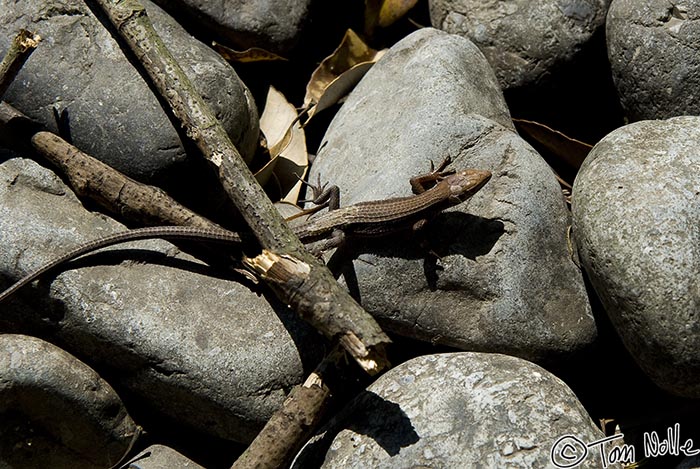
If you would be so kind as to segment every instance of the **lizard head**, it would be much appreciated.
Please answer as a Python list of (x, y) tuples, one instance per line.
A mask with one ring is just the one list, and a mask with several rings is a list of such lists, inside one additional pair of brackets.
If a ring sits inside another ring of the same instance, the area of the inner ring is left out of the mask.
[(467, 169), (458, 171), (445, 177), (444, 181), (448, 183), (451, 199), (458, 203), (465, 201), (482, 188), (488, 182), (492, 175), (490, 171), (484, 170)]

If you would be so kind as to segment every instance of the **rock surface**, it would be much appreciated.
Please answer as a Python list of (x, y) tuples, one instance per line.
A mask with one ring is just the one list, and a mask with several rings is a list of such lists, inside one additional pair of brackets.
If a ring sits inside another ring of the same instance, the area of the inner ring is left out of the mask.
[(208, 33), (219, 37), (219, 42), (223, 42), (241, 51), (253, 47), (261, 48), (276, 53), (286, 55), (297, 45), (314, 15), (314, 3), (319, 4), (311, 0), (258, 0), (254, 1), (238, 0), (223, 2), (204, 2), (200, 0), (156, 0), (163, 8), (176, 14), (194, 21), (202, 28), (206, 28)]
[(680, 464), (676, 465), (674, 469), (694, 469), (700, 466), (700, 456), (695, 455), (693, 456), (688, 456), (683, 459)]
[(132, 462), (124, 469), (203, 469), (203, 467), (195, 463), (171, 448), (161, 445), (151, 445), (132, 459)]
[[(32, 0), (19, 2), (0, 0), (0, 53), (4, 54), (13, 36), (21, 28), (37, 31), (44, 39), (22, 69), (5, 96), (6, 101), (54, 131), (58, 130), (52, 110), (67, 111), (72, 141), (79, 148), (104, 162), (137, 179), (154, 183), (166, 182), (171, 187), (196, 184), (178, 133), (147, 84), (127, 59), (117, 43), (83, 2)], [(144, 4), (156, 29), (197, 89), (212, 108), (243, 155), (250, 158), (258, 142), (258, 116), (252, 96), (231, 67), (212, 50), (192, 37), (161, 9), (145, 0)]]
[(526, 0), (488, 1), (468, 0), (430, 0), (430, 10), (431, 22), (434, 27), (468, 38), (475, 43), (488, 59), (504, 89), (516, 88), (536, 84), (555, 72), (558, 66), (576, 59), (577, 54), (603, 25), (610, 0), (542, 0), (534, 2)]
[(615, 130), (595, 146), (582, 166), (573, 189), (573, 210), (574, 232), (583, 264), (617, 331), (633, 357), (656, 384), (673, 393), (690, 397), (700, 397), (700, 275), (700, 226), (697, 221), (700, 217), (700, 118), (685, 116), (662, 121), (643, 121)]
[(449, 155), (455, 160), (452, 167), (486, 169), (494, 173), (490, 182), (468, 202), (436, 218), (427, 228), (428, 247), (441, 257), (437, 261), (413, 238), (392, 237), (382, 242), (358, 241), (353, 244), (362, 261), (354, 262), (355, 275), (344, 275), (352, 291), (357, 293), (364, 307), (389, 329), (411, 337), (468, 350), (503, 352), (535, 360), (556, 360), (590, 344), (597, 334), (580, 271), (576, 268), (566, 247), (567, 214), (559, 186), (546, 163), (512, 131), (509, 115), (492, 71), (477, 48), (465, 39), (429, 28), (411, 34), (393, 47), (360, 82), (331, 123), (309, 177), (314, 182), (318, 174), (340, 187), (343, 206), (361, 201), (410, 195), (409, 178), (428, 170), (428, 159), (438, 163)]
[[(314, 367), (319, 359), (316, 333), (284, 308), (273, 309), (264, 298), (187, 256), (167, 242), (155, 240), (113, 247), (110, 251), (75, 263), (69, 269), (22, 290), (1, 308), (0, 329), (43, 336), (57, 342), (100, 372), (109, 372), (120, 386), (156, 412), (182, 424), (219, 437), (247, 443), (283, 401), (289, 388), (305, 379), (304, 363)], [(4, 286), (78, 244), (124, 229), (120, 224), (104, 216), (86, 211), (75, 197), (54, 174), (29, 160), (13, 159), (0, 164), (0, 243), (7, 248), (0, 250), (0, 277)], [(305, 344), (299, 352), (297, 343)]]
[(700, 114), (700, 55), (697, 51), (700, 46), (700, 3), (694, 2), (655, 0), (614, 0), (611, 5), (606, 24), (608, 54), (621, 102), (630, 120), (663, 119), (674, 116)]
[(121, 401), (112, 388), (84, 363), (52, 344), (29, 336), (0, 333), (0, 467), (104, 468), (116, 464), (128, 450), (137, 429)]
[[(603, 437), (573, 393), (563, 382), (540, 367), (523, 360), (498, 354), (455, 353), (419, 357), (392, 369), (367, 388), (301, 450), (293, 467), (355, 468), (370, 467), (394, 468), (417, 467), (552, 467), (550, 452), (560, 437), (570, 434), (585, 442), (592, 442)], [(596, 454), (590, 454), (579, 467), (601, 467)]]

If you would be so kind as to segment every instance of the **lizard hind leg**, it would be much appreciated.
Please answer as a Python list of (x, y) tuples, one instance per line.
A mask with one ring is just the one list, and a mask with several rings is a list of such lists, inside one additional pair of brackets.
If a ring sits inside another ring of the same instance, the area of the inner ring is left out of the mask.
[(298, 201), (301, 203), (306, 203), (310, 202), (320, 206), (328, 206), (329, 210), (336, 210), (340, 205), (340, 189), (335, 184), (328, 187), (328, 182), (321, 184), (320, 173), (316, 184), (309, 183), (300, 178), (299, 178), (301, 182), (309, 187), (312, 191), (312, 198)]
[(341, 247), (345, 242), (345, 233), (340, 229), (334, 229), (330, 237), (307, 244), (306, 246), (309, 251), (318, 258), (322, 258), (323, 253), (331, 249)]

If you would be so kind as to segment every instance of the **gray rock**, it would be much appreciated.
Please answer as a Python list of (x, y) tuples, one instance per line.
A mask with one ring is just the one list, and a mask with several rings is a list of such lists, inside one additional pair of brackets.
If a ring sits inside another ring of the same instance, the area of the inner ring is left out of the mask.
[(674, 116), (700, 114), (700, 56), (697, 52), (700, 47), (700, 4), (694, 1), (686, 2), (659, 0), (614, 0), (610, 8), (606, 25), (608, 52), (614, 79), (623, 107), (630, 120), (662, 119)]
[(132, 459), (130, 464), (125, 469), (181, 469), (203, 469), (203, 467), (195, 463), (173, 449), (162, 445), (151, 445)]
[[(129, 175), (143, 181), (166, 182), (171, 186), (196, 184), (178, 133), (155, 96), (139, 73), (129, 62), (117, 43), (83, 2), (52, 0), (34, 0), (19, 2), (0, 0), (0, 53), (4, 54), (14, 34), (22, 27), (38, 32), (44, 39), (23, 68), (3, 99), (54, 131), (58, 129), (53, 114), (54, 106), (60, 111), (67, 110), (73, 143), (82, 150)], [(195, 39), (159, 8), (146, 0), (144, 4), (156, 29), (195, 86), (212, 108), (243, 155), (251, 158), (258, 140), (258, 116), (252, 96), (231, 67), (209, 48)]]
[(674, 469), (695, 469), (700, 468), (700, 455), (695, 455), (693, 456), (688, 456), (683, 459)]
[(616, 329), (630, 353), (656, 384), (673, 393), (691, 397), (700, 397), (700, 323), (697, 319), (700, 309), (700, 262), (698, 220), (700, 216), (700, 118), (685, 116), (662, 121), (643, 121), (620, 128), (608, 135), (595, 146), (584, 163), (574, 184), (573, 195), (574, 232), (583, 264)]
[(605, 17), (610, 0), (542, 0), (534, 2), (527, 0), (513, 0), (494, 2), (486, 2), (475, 0), (430, 0), (430, 10), (431, 22), (434, 27), (469, 38), (480, 48), (494, 69), (503, 89), (517, 88), (537, 84), (550, 75), (562, 64), (575, 60), (580, 51), (597, 31), (604, 25)]
[(54, 345), (36, 338), (22, 335), (0, 334), (0, 467), (102, 468), (114, 465), (125, 455), (139, 430), (128, 414), (123, 404), (112, 388), (91, 369), (77, 359)]
[(356, 279), (346, 274), (351, 290), (358, 294), (364, 307), (387, 328), (404, 335), (469, 350), (502, 352), (536, 360), (558, 359), (591, 343), (597, 334), (580, 272), (571, 260), (566, 241), (567, 214), (561, 192), (553, 174), (538, 154), (511, 130), (509, 116), (493, 74), (479, 50), (466, 39), (432, 29), (419, 30), (398, 43), (379, 61), (356, 87), (331, 124), (309, 178), (315, 181), (317, 173), (340, 187), (344, 205), (372, 199), (410, 195), (409, 178), (427, 171), (429, 158), (437, 163), (450, 155), (455, 161), (452, 166), (492, 170), (493, 179), (468, 202), (438, 217), (428, 226), (427, 239), (430, 248), (441, 257), (437, 262), (415, 239), (396, 237), (378, 243), (354, 242), (362, 260), (354, 263)]
[(194, 21), (209, 34), (218, 36), (218, 40), (242, 50), (254, 47), (262, 48), (280, 54), (286, 55), (298, 44), (304, 32), (310, 24), (318, 3), (311, 0), (258, 0), (254, 1), (238, 0), (223, 2), (204, 2), (200, 0), (178, 0), (174, 1), (156, 0), (163, 8), (183, 18)]
[[(27, 331), (50, 338), (101, 372), (108, 371), (118, 384), (155, 411), (176, 422), (219, 437), (245, 442), (251, 439), (283, 401), (288, 390), (305, 378), (303, 362), (313, 367), (318, 361), (317, 334), (282, 307), (271, 308), (270, 303), (243, 285), (227, 279), (164, 241), (155, 240), (114, 247), (107, 253), (77, 262), (65, 271), (20, 291), (17, 297), (1, 307), (0, 330)], [(125, 228), (103, 215), (87, 212), (76, 198), (53, 173), (28, 160), (14, 159), (0, 165), (0, 256), (0, 277), (5, 285), (78, 244)], [(300, 353), (296, 345), (304, 343)]]
[[(455, 353), (419, 357), (394, 368), (377, 380), (354, 400), (300, 451), (293, 467), (355, 468), (366, 467), (396, 468), (415, 467), (555, 467), (550, 458), (550, 452), (556, 443), (557, 462), (563, 443), (557, 440), (569, 434), (588, 444), (605, 436), (594, 424), (574, 394), (562, 381), (536, 365), (520, 359), (497, 354)], [(597, 454), (592, 451), (579, 467), (601, 467)]]

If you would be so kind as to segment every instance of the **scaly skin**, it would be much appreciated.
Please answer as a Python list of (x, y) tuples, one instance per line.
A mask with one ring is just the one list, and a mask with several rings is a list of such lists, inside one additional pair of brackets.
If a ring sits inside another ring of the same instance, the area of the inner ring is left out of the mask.
[[(296, 234), (305, 244), (326, 239), (322, 247), (326, 249), (337, 246), (343, 240), (335, 235), (339, 232), (347, 236), (383, 236), (403, 230), (410, 229), (425, 220), (429, 220), (446, 208), (457, 205), (471, 197), (491, 178), (491, 172), (468, 169), (445, 175), (436, 170), (427, 175), (412, 179), (412, 187), (420, 193), (412, 196), (357, 203), (353, 205), (328, 212), (294, 228)], [(241, 239), (237, 233), (225, 230), (206, 229), (182, 226), (161, 226), (135, 229), (117, 233), (86, 243), (44, 265), (21, 279), (0, 294), (0, 303), (18, 290), (49, 271), (66, 262), (98, 249), (125, 242), (152, 238), (197, 240), (221, 242), (229, 244), (241, 244)], [(435, 181), (435, 185), (429, 189), (424, 189), (422, 184), (427, 181)]]

